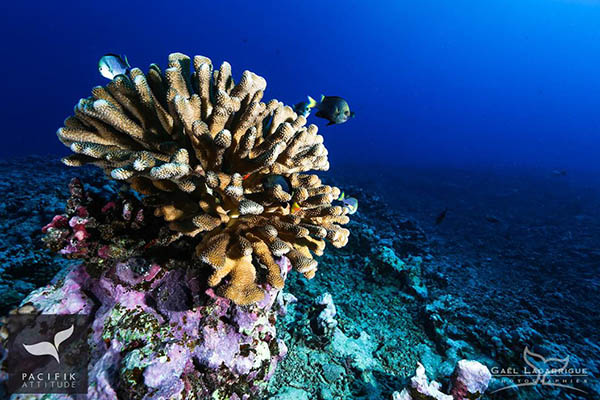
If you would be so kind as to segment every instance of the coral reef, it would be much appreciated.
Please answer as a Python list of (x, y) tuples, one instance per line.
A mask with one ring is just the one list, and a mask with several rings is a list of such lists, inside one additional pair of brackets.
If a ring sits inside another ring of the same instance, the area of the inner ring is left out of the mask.
[(118, 75), (104, 87), (94, 87), (91, 97), (79, 101), (74, 113), (57, 132), (59, 139), (75, 153), (62, 161), (69, 166), (92, 164), (99, 166), (114, 179), (127, 182), (137, 191), (145, 195), (145, 204), (153, 207), (155, 215), (164, 218), (174, 232), (196, 238), (196, 256), (213, 269), (208, 281), (220, 294), (239, 304), (250, 304), (264, 298), (264, 283), (277, 288), (283, 287), (274, 258), (286, 255), (294, 268), (308, 278), (314, 277), (318, 263), (312, 256), (323, 254), (326, 239), (338, 248), (347, 243), (349, 231), (339, 226), (348, 222), (345, 209), (331, 204), (341, 194), (338, 188), (323, 184), (317, 175), (305, 174), (312, 170), (323, 171), (329, 168), (326, 149), (315, 125), (305, 126), (307, 119), (276, 100), (261, 102), (267, 81), (247, 70), (236, 85), (233, 80), (230, 65), (226, 62), (214, 70), (210, 59), (201, 56), (189, 57), (179, 53), (169, 55), (168, 68), (163, 71), (153, 63), (146, 74), (134, 67), (128, 75)]
[[(296, 294), (297, 302), (289, 306), (287, 315), (278, 319), (278, 330), (289, 349), (286, 359), (282, 361), (269, 384), (269, 392), (277, 395), (276, 399), (292, 399), (284, 396), (290, 387), (302, 389), (310, 399), (349, 399), (372, 400), (386, 398), (403, 385), (404, 378), (415, 371), (411, 369), (420, 359), (428, 339), (422, 330), (418, 316), (419, 302), (409, 287), (405, 287), (395, 272), (388, 268), (381, 268), (379, 274), (374, 274), (375, 261), (371, 249), (386, 245), (391, 248), (406, 264), (412, 255), (423, 256), (423, 264), (428, 262), (427, 243), (421, 230), (412, 222), (400, 217), (381, 201), (376, 192), (366, 191), (345, 181), (344, 189), (357, 198), (362, 206), (360, 213), (355, 214), (349, 224), (352, 234), (346, 247), (327, 251), (319, 262), (325, 266), (313, 280), (307, 281), (292, 273), (286, 281), (286, 289)], [(327, 341), (316, 335), (312, 327), (316, 319), (323, 307), (317, 305), (325, 293), (329, 293), (335, 306), (337, 324)]]
[[(194, 245), (181, 240), (172, 241), (177, 235), (164, 226), (163, 220), (148, 213), (140, 201), (124, 192), (120, 199), (107, 202), (86, 190), (78, 179), (73, 179), (69, 187), (71, 198), (67, 201), (66, 214), (57, 215), (44, 229), (46, 246), (68, 257), (84, 260), (83, 264), (71, 266), (61, 272), (51, 284), (32, 292), (18, 309), (17, 313), (59, 314), (83, 314), (91, 316), (93, 329), (88, 338), (91, 350), (88, 397), (97, 399), (220, 398), (243, 399), (260, 397), (277, 364), (287, 353), (286, 345), (276, 337), (275, 324), (278, 314), (284, 312), (284, 301), (278, 288), (266, 286), (264, 298), (254, 305), (239, 306), (231, 300), (217, 295), (197, 272), (189, 257), (194, 251)], [(282, 255), (274, 260), (280, 280), (284, 281), (291, 267), (289, 259)]]
[(178, 267), (185, 269), (198, 267), (192, 258), (194, 249), (192, 244), (183, 240), (165, 226), (162, 219), (155, 216), (131, 192), (120, 192), (119, 198), (107, 201), (99, 195), (87, 191), (79, 179), (74, 177), (69, 185), (70, 198), (67, 200), (65, 213), (57, 215), (41, 229), (44, 234), (42, 240), (49, 249), (69, 259), (82, 259), (88, 272), (96, 276), (120, 263), (126, 263), (136, 271), (136, 265), (131, 261), (137, 258), (143, 258), (171, 269)]
[[(556, 188), (556, 180), (543, 181), (517, 176), (508, 187), (520, 190), (513, 195), (515, 217), (492, 210), (511, 224), (512, 241), (496, 232), (497, 226), (479, 224), (470, 211), (461, 217), (462, 208), (451, 206), (464, 200), (465, 184), (474, 198), (472, 206), (484, 213), (496, 204), (480, 194), (492, 178), (470, 170), (464, 180), (453, 179), (446, 170), (419, 171), (410, 168), (397, 170), (393, 180), (383, 177), (375, 181), (370, 173), (361, 181), (359, 169), (339, 169), (327, 175), (327, 184), (339, 186), (359, 199), (362, 212), (355, 214), (347, 227), (353, 232), (346, 247), (329, 249), (320, 259), (319, 273), (310, 281), (297, 274), (288, 274), (284, 289), (295, 294), (280, 292), (273, 307), (287, 306), (287, 314), (277, 316), (277, 334), (289, 348), (286, 358), (279, 362), (262, 398), (292, 399), (303, 398), (326, 400), (349, 399), (371, 400), (391, 398), (393, 392), (405, 387), (418, 361), (424, 366), (430, 379), (439, 382), (444, 393), (451, 393), (453, 371), (460, 359), (478, 360), (494, 373), (483, 398), (532, 400), (539, 399), (591, 400), (600, 398), (597, 315), (588, 311), (597, 308), (598, 289), (589, 266), (594, 253), (575, 249), (598, 248), (598, 199), (570, 214), (566, 208), (580, 192), (577, 186)], [(61, 211), (68, 196), (65, 187), (74, 172), (45, 157), (0, 162), (0, 192), (3, 196), (0, 253), (5, 261), (0, 267), (0, 295), (6, 314), (32, 290), (48, 283), (58, 270), (82, 259), (65, 259), (61, 254), (45, 251), (40, 228)], [(498, 368), (524, 368), (523, 345), (546, 357), (570, 357), (570, 368), (586, 368), (588, 380), (574, 385), (588, 393), (541, 386), (493, 391), (514, 384), (509, 377), (498, 377)], [(101, 169), (92, 166), (76, 169), (92, 199), (114, 193), (87, 206), (93, 218), (106, 225), (101, 209), (112, 200), (116, 205), (114, 216), (119, 216), (124, 201), (131, 201), (135, 207), (144, 207), (125, 192), (117, 199), (119, 182), (101, 177)], [(307, 317), (317, 298), (329, 291), (336, 306), (337, 339), (325, 345), (314, 340)], [(402, 275), (380, 262), (372, 249), (389, 247), (398, 259), (409, 265), (414, 257), (422, 257), (420, 277), (429, 294), (424, 302), (404, 280)], [(518, 235), (533, 235), (532, 226), (548, 212), (555, 216), (543, 240), (522, 241), (522, 247), (512, 247)], [(168, 253), (182, 260), (194, 252), (194, 238), (184, 237), (169, 245)], [(149, 235), (134, 258), (149, 260), (168, 269), (160, 257), (165, 248), (149, 246), (145, 253), (140, 252), (153, 236)], [(546, 206), (543, 211), (520, 200), (529, 187), (534, 187)], [(449, 205), (454, 211), (443, 225), (431, 228), (437, 211)], [(528, 270), (522, 261), (540, 262), (553, 267), (552, 275)], [(562, 235), (570, 229), (574, 239), (555, 242), (556, 247), (546, 247), (548, 237)], [(144, 226), (164, 225), (146, 206)], [(439, 190), (457, 184), (450, 198), (440, 199)], [(93, 248), (98, 232), (90, 226), (86, 243)], [(533, 282), (541, 283), (542, 296), (530, 289)], [(495, 187), (506, 187), (506, 179), (494, 178)], [(381, 196), (393, 189), (389, 204)], [(341, 351), (348, 343), (355, 344), (348, 353)], [(505, 268), (517, 268), (514, 273)]]

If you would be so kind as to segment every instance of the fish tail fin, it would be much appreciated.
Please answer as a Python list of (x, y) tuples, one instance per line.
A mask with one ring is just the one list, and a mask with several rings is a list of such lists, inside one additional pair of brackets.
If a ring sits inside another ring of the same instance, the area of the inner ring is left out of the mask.
[(123, 58), (123, 59), (128, 68), (130, 69), (131, 67), (126, 55), (124, 53)]
[(343, 201), (345, 198), (345, 192), (342, 191), (342, 192), (337, 200), (339, 201)]
[(316, 107), (317, 103), (317, 101), (310, 96), (306, 96), (308, 97), (308, 109)]
[(291, 207), (291, 213), (294, 214), (298, 212), (301, 208), (297, 202), (294, 202)]

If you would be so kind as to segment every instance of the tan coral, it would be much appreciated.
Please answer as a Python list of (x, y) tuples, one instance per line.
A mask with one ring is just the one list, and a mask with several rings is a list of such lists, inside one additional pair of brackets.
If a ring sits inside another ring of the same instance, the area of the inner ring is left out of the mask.
[[(339, 226), (348, 222), (345, 209), (331, 204), (341, 194), (338, 188), (325, 185), (309, 170), (328, 170), (327, 151), (315, 125), (306, 126), (306, 118), (276, 100), (262, 102), (266, 81), (250, 71), (244, 71), (239, 82), (234, 84), (230, 65), (225, 61), (219, 69), (214, 69), (211, 60), (202, 56), (189, 57), (180, 53), (170, 54), (167, 68), (163, 71), (153, 63), (146, 74), (134, 67), (128, 75), (119, 75), (105, 86), (93, 88), (91, 97), (80, 100), (74, 113), (57, 132), (59, 139), (75, 153), (63, 160), (69, 166), (92, 164), (102, 167), (113, 179), (125, 181), (146, 197), (147, 202), (155, 207), (155, 215), (163, 217), (172, 229), (197, 239), (196, 255), (214, 270), (207, 283), (217, 288), (218, 292), (239, 304), (249, 304), (262, 299), (265, 283), (281, 289), (284, 279), (275, 260), (286, 254), (294, 269), (312, 279), (318, 265), (313, 255), (322, 255), (326, 239), (339, 248), (347, 243), (349, 231)], [(268, 175), (282, 175), (290, 184), (287, 192), (281, 184), (266, 187), (264, 183)]]

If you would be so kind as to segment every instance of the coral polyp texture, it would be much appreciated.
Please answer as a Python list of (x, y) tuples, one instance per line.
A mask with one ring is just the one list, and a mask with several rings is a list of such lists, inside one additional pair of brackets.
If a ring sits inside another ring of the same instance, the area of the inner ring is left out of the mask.
[(329, 167), (326, 149), (315, 125), (306, 125), (306, 118), (277, 100), (262, 101), (266, 80), (250, 71), (244, 71), (238, 83), (234, 83), (230, 66), (226, 61), (216, 70), (209, 58), (176, 53), (169, 55), (168, 66), (163, 72), (156, 64), (151, 64), (147, 73), (135, 67), (126, 75), (118, 75), (105, 86), (93, 88), (91, 97), (80, 100), (71, 116), (57, 132), (59, 139), (75, 153), (62, 160), (71, 167), (94, 163), (115, 179), (128, 182), (134, 190), (147, 196), (143, 200), (179, 234), (197, 238), (196, 255), (213, 269), (208, 282), (222, 295), (243, 306), (263, 299), (266, 285), (280, 288), (285, 284), (275, 260), (286, 254), (294, 269), (310, 279), (316, 274), (317, 262), (313, 256), (323, 254), (326, 240), (338, 248), (347, 244), (349, 231), (340, 226), (348, 222), (346, 210), (331, 203), (341, 194), (338, 188), (322, 184), (320, 178), (308, 171), (326, 171)]

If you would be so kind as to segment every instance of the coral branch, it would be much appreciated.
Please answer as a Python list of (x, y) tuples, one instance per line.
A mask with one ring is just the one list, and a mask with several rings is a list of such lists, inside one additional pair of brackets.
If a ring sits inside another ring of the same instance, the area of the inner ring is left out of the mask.
[[(339, 188), (323, 185), (317, 175), (305, 174), (312, 170), (326, 171), (329, 167), (326, 149), (315, 125), (305, 126), (307, 119), (276, 100), (261, 102), (267, 81), (250, 71), (244, 71), (239, 82), (234, 84), (230, 65), (225, 61), (217, 71), (207, 57), (197, 56), (192, 60), (184, 54), (174, 53), (169, 56), (168, 68), (163, 71), (153, 63), (146, 74), (136, 67), (126, 75), (119, 75), (106, 86), (93, 88), (91, 97), (81, 100), (75, 109), (75, 116), (69, 117), (56, 134), (75, 154), (62, 160), (69, 166), (92, 164), (99, 166), (114, 179), (128, 182), (136, 190), (148, 196), (147, 202), (155, 207), (155, 215), (163, 217), (171, 229), (198, 238), (196, 255), (214, 270), (208, 282), (222, 294), (239, 304), (249, 304), (261, 300), (265, 284), (280, 288), (284, 281), (275, 271), (274, 258), (287, 253), (294, 268), (309, 278), (314, 276), (317, 264), (312, 255), (322, 255), (326, 239), (337, 247), (346, 245), (349, 231), (338, 226), (348, 222), (344, 209), (331, 204), (340, 194)], [(274, 174), (288, 181), (288, 185), (266, 183)]]

